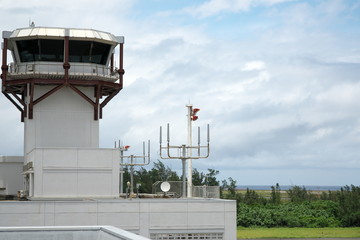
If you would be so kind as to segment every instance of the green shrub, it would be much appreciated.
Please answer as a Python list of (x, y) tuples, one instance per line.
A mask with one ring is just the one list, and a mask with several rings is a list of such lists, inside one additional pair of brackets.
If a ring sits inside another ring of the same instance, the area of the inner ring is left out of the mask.
[(352, 187), (346, 186), (339, 191), (338, 190), (339, 206), (339, 216), (344, 227), (349, 227), (360, 226), (360, 187), (357, 187), (353, 185), (350, 186)]
[(320, 227), (337, 227), (341, 225), (335, 214), (336, 204), (326, 201), (318, 201), (314, 202), (292, 203), (257, 205), (249, 205), (241, 202), (238, 206), (238, 216), (237, 220), (238, 226), (251, 227), (249, 226), (266, 227), (313, 227), (311, 228)]

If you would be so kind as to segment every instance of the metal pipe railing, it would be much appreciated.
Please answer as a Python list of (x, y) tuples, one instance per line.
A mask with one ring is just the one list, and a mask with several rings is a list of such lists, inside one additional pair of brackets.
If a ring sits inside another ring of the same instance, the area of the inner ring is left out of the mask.
[[(63, 68), (63, 64), (59, 62), (60, 63), (38, 62), (28, 62), (24, 63), (9, 63), (9, 75), (13, 76), (20, 75), (41, 75), (64, 76), (65, 73)], [(119, 74), (115, 71), (111, 72), (111, 67), (97, 64), (87, 63), (75, 63), (70, 63), (69, 75), (84, 76), (98, 76), (108, 78), (118, 78)]]

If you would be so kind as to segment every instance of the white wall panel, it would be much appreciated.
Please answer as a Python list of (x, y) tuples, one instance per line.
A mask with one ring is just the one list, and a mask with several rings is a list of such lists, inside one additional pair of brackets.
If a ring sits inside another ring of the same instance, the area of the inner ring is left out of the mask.
[(45, 198), (49, 197), (66, 198), (110, 197), (115, 198), (119, 196), (119, 149), (110, 149), (70, 148), (36, 148), (28, 154), (27, 158), (33, 162), (34, 170), (34, 193), (33, 198)]
[[(74, 91), (68, 87), (64, 87), (38, 103), (34, 107), (34, 115), (33, 119), (25, 118), (25, 154), (34, 148), (55, 147), (86, 147), (95, 148), (99, 147), (99, 120), (94, 120), (94, 107)], [(53, 88), (55, 86), (36, 86), (34, 100), (38, 98)], [(80, 87), (78, 88), (91, 99), (94, 100), (94, 93), (92, 88)]]
[[(0, 202), (0, 226), (18, 226), (75, 225), (110, 225), (135, 232), (140, 233), (145, 237), (149, 237), (151, 233), (218, 233), (223, 234), (225, 240), (232, 240), (236, 239), (236, 202), (227, 200), (215, 199), (134, 199), (99, 200), (94, 199), (85, 201), (56, 201)], [(179, 212), (177, 208), (174, 212), (167, 207), (173, 204), (177, 206), (190, 206)], [(226, 206), (226, 211), (217, 211), (214, 213), (211, 211), (212, 207), (216, 208), (220, 205)], [(163, 210), (160, 206), (164, 206)]]

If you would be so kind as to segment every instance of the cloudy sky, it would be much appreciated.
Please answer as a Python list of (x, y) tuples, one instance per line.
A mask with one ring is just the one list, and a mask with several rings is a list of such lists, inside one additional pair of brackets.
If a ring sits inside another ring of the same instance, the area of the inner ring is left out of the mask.
[[(66, 0), (60, 1), (24, 0), (0, 0), (0, 30), (11, 30), (28, 26), (30, 19), (38, 26), (57, 27), (91, 28), (125, 36), (125, 87), (106, 107), (100, 125), (101, 147), (113, 147), (114, 141), (119, 139), (132, 147), (131, 154), (141, 153), (142, 141), (150, 139), (152, 143), (152, 161), (159, 159), (159, 127), (170, 123), (172, 144), (179, 145), (186, 143), (186, 104), (191, 103), (200, 109), (198, 121), (194, 122), (194, 127), (202, 127), (202, 137), (205, 144), (205, 127), (209, 122), (211, 130), (211, 154), (208, 159), (194, 160), (193, 166), (202, 172), (211, 167), (220, 171), (219, 179), (234, 178), (239, 185), (272, 185), (276, 183), (283, 185), (360, 185), (360, 0), (354, 0), (200, 0), (196, 1), (184, 0)], [(0, 99), (0, 155), (22, 155), (23, 141), (23, 127), (18, 110), (2, 95)], [(180, 160), (163, 160), (164, 163), (181, 172)]]

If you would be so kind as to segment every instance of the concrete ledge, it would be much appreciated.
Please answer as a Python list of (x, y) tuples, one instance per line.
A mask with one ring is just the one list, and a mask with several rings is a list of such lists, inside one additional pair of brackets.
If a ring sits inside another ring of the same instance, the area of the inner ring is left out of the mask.
[(25, 240), (38, 239), (44, 236), (50, 236), (54, 237), (61, 234), (61, 239), (68, 240), (80, 240), (85, 238), (91, 240), (149, 240), (149, 239), (135, 234), (121, 229), (110, 226), (56, 226), (52, 227), (0, 227), (0, 239), (15, 240)]

